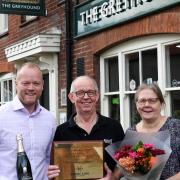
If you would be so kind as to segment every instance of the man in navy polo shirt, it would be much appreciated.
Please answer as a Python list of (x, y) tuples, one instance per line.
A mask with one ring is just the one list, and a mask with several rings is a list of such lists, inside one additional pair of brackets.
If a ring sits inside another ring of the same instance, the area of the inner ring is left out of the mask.
[[(97, 84), (95, 80), (88, 76), (78, 76), (72, 83), (70, 92), (68, 96), (71, 101), (75, 106), (76, 113), (73, 114), (68, 121), (58, 126), (55, 134), (54, 141), (62, 141), (93, 140), (104, 140), (105, 146), (106, 146), (114, 142), (122, 140), (124, 137), (124, 132), (122, 127), (120, 123), (116, 120), (103, 116), (97, 112), (96, 107), (97, 103), (99, 99), (99, 92)], [(48, 175), (49, 179), (53, 178), (59, 175), (60, 169), (55, 165), (50, 165), (48, 171)], [(115, 163), (113, 159), (105, 152), (105, 161), (108, 167), (113, 171), (115, 167)]]

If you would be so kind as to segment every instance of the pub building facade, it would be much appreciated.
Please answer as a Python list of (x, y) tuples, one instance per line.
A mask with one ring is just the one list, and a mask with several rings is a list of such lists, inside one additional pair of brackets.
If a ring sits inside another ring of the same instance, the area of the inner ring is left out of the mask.
[(180, 118), (180, 73), (179, 69), (180, 63), (180, 1), (156, 0), (101, 0), (103, 1), (96, 0), (83, 2), (75, 7), (75, 26), (74, 31), (76, 40), (74, 44), (74, 64), (83, 59), (86, 72), (91, 74), (98, 80), (100, 88), (100, 109), (102, 114), (116, 119), (120, 121), (125, 130), (131, 125), (139, 121), (139, 117), (136, 110), (134, 100), (134, 95), (138, 86), (143, 82), (150, 83), (156, 82), (161, 87), (166, 104), (162, 112), (164, 115), (173, 116)]
[(30, 61), (39, 64), (44, 76), (45, 84), (43, 95), (41, 99), (41, 104), (51, 111), (56, 117), (58, 123), (64, 123), (73, 111), (72, 104), (67, 99), (67, 93), (69, 92), (71, 81), (77, 76), (86, 74), (92, 76), (97, 80), (100, 90), (100, 99), (98, 109), (102, 114), (116, 119), (121, 122), (124, 129), (137, 122), (139, 118), (135, 108), (134, 99), (134, 94), (138, 86), (143, 82), (151, 83), (154, 82), (158, 83), (163, 93), (166, 103), (162, 113), (168, 116), (174, 116), (180, 118), (180, 24), (180, 0), (91, 0), (87, 1), (79, 0), (46, 0), (47, 16), (43, 17), (11, 15), (0, 15), (0, 73), (1, 97), (0, 101), (1, 105), (11, 100), (16, 95), (15, 84), (16, 72), (23, 63)]

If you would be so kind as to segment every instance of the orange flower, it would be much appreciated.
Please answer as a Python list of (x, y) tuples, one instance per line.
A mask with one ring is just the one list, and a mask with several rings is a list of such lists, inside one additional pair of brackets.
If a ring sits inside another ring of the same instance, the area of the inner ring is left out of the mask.
[(145, 149), (142, 147), (140, 148), (138, 148), (137, 152), (142, 153), (144, 153)]
[(150, 165), (152, 168), (155, 164), (157, 160), (157, 157), (152, 156), (150, 159)]

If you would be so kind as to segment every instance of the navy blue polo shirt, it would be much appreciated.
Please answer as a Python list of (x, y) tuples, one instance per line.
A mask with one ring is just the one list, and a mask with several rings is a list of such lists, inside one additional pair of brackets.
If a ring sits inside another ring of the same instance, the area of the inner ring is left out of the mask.
[[(98, 113), (98, 119), (96, 123), (93, 127), (89, 135), (85, 130), (81, 128), (75, 123), (74, 118), (76, 115), (77, 114), (72, 115), (68, 121), (62, 124), (57, 127), (56, 132), (54, 137), (54, 141), (69, 141), (96, 140), (103, 140), (105, 144), (105, 147), (110, 144), (114, 142), (121, 141), (124, 137), (124, 132), (122, 127), (120, 123), (116, 120), (103, 116)], [(111, 170), (113, 170), (115, 166), (115, 162), (105, 150), (104, 154), (105, 158), (105, 161)]]

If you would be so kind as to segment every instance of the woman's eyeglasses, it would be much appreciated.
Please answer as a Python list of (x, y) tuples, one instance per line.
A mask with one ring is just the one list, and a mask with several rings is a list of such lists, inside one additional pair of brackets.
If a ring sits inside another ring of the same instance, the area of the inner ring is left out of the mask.
[(147, 101), (148, 103), (148, 104), (152, 105), (156, 103), (159, 99), (160, 98), (150, 98), (146, 99), (142, 98), (143, 99), (138, 99), (137, 102), (139, 105), (145, 105), (146, 103)]

